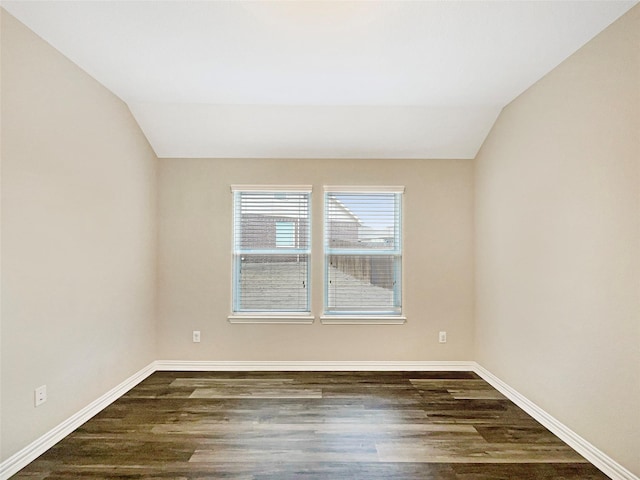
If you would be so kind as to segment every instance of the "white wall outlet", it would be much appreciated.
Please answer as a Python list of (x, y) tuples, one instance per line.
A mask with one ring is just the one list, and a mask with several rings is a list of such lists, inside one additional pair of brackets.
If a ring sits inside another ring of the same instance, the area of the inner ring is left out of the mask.
[(46, 402), (47, 400), (47, 389), (46, 385), (43, 385), (35, 389), (35, 405), (36, 407)]
[(193, 334), (193, 342), (195, 343), (199, 343), (201, 340), (201, 332), (199, 331), (195, 331), (194, 329)]
[(439, 343), (446, 343), (447, 341), (447, 332), (445, 331), (440, 331), (439, 334)]

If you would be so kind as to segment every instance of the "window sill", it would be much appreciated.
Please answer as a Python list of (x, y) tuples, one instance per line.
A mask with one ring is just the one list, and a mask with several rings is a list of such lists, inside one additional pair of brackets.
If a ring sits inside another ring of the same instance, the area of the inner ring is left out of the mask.
[(262, 315), (259, 314), (255, 315), (229, 315), (228, 318), (229, 323), (236, 324), (313, 324), (315, 317), (312, 315), (289, 315), (285, 314), (277, 315)]
[(331, 325), (398, 325), (405, 324), (407, 320), (405, 316), (356, 316), (352, 315), (348, 316), (330, 315), (324, 315), (320, 317), (322, 324)]

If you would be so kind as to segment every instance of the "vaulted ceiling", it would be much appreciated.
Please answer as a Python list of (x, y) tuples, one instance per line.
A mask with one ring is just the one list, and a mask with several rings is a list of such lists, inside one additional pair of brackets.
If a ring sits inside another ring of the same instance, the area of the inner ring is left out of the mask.
[(307, 2), (107, 1), (2, 1), (3, 7), (127, 103), (159, 157), (412, 158), (474, 158), (502, 108), (632, 7), (636, 1), (483, 1), (375, 2), (311, 1)]

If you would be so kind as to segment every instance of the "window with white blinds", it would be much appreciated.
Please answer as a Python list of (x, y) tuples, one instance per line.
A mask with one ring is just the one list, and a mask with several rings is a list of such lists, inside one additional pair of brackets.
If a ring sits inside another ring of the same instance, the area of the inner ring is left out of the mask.
[(401, 271), (402, 265), (402, 240), (401, 235), (402, 187), (373, 188), (350, 191), (349, 187), (326, 187), (324, 205), (325, 303), (325, 315), (401, 315), (402, 309)]
[(256, 189), (247, 187), (234, 187), (233, 246), (234, 279), (233, 284), (233, 313), (257, 314), (288, 313), (308, 313), (310, 309), (309, 266), (310, 258), (310, 189), (293, 187)]

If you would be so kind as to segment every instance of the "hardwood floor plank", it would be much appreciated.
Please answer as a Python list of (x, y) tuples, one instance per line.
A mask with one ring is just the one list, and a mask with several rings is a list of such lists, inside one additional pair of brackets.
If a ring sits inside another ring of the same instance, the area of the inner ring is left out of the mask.
[(532, 464), (523, 463), (511, 464), (506, 463), (500, 464), (486, 464), (458, 463), (451, 466), (458, 480), (578, 480), (605, 480), (609, 478), (589, 464), (584, 463), (572, 464), (544, 464), (540, 463)]
[(265, 464), (320, 462), (326, 463), (343, 462), (357, 463), (364, 462), (377, 462), (378, 458), (375, 448), (371, 451), (361, 452), (351, 450), (309, 450), (296, 448), (296, 444), (291, 445), (283, 444), (281, 449), (270, 450), (266, 449), (253, 449), (245, 447), (231, 448), (224, 448), (213, 450), (197, 450), (190, 460), (190, 462), (216, 464), (222, 462), (258, 463)]
[(311, 389), (307, 388), (282, 388), (272, 387), (268, 388), (260, 387), (243, 387), (229, 386), (231, 387), (207, 388), (196, 388), (189, 396), (189, 398), (213, 399), (222, 398), (236, 399), (245, 398), (251, 398), (262, 399), (266, 398), (285, 399), (322, 398), (322, 390), (315, 388)]

